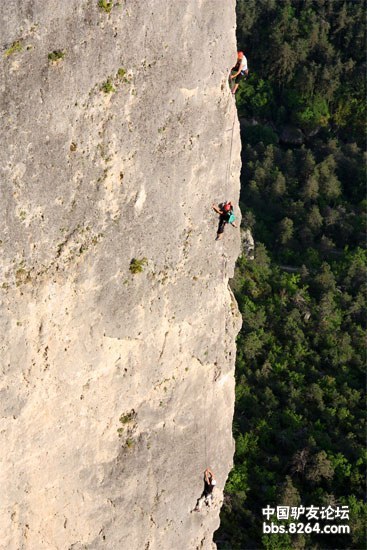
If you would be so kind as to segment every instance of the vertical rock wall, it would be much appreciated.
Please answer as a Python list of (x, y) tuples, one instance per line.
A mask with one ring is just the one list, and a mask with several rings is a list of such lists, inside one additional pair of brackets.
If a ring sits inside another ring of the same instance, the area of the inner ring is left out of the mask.
[[(231, 431), (234, 396), (235, 336), (239, 327), (238, 311), (227, 285), (239, 250), (239, 231), (228, 227), (223, 241), (215, 242), (217, 220), (210, 203), (230, 198), (236, 205), (239, 193), (240, 142), (234, 101), (228, 90), (227, 75), (235, 55), (235, 1), (212, 0), (162, 1), (115, 0), (98, 6), (98, 0), (12, 0), (0, 4), (2, 53), (0, 110), (2, 119), (0, 252), (1, 256), (1, 364), (0, 399), (1, 498), (0, 505), (1, 549), (102, 549), (135, 550), (212, 548), (212, 533), (218, 527), (221, 492), (232, 462), (233, 446)], [(219, 481), (214, 509), (191, 513), (203, 487), (202, 474), (207, 464), (213, 468)]]

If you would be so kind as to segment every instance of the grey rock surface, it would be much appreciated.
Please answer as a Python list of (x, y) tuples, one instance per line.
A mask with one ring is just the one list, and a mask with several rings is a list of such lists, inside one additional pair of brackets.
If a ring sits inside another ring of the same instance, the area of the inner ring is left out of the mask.
[[(0, 60), (1, 82), (0, 108), (3, 126), (0, 169), (1, 201), (0, 239), (1, 269), (1, 481), (2, 493), (0, 504), (1, 549), (101, 549), (135, 550), (213, 548), (212, 533), (218, 527), (222, 491), (231, 465), (234, 448), (231, 429), (234, 401), (235, 336), (241, 321), (228, 284), (240, 246), (240, 231), (227, 227), (224, 240), (215, 243), (217, 220), (210, 203), (231, 200), (237, 205), (239, 192), (240, 142), (235, 105), (228, 88), (227, 75), (235, 57), (235, 2), (218, 0), (174, 2), (127, 0), (101, 3), (96, 0), (11, 0), (0, 5), (2, 51)], [(203, 488), (203, 472), (206, 466), (213, 468), (218, 480), (213, 509), (191, 512)]]

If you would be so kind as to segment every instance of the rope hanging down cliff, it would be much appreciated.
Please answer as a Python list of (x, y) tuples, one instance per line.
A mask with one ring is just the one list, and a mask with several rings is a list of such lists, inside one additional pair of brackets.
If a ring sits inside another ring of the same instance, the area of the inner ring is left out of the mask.
[(233, 142), (234, 128), (237, 111), (235, 109), (234, 113), (232, 126), (231, 131), (230, 147), (229, 160), (227, 167), (227, 169), (225, 179), (225, 183), (226, 185), (229, 183), (231, 164), (232, 152), (233, 146)]
[[(205, 464), (208, 464), (208, 398), (208, 394), (204, 384), (204, 393), (205, 397), (204, 410), (204, 436), (203, 440), (204, 448)], [(232, 156), (234, 128), (237, 113), (235, 109), (234, 113), (231, 131), (230, 145), (229, 158), (226, 171), (225, 178), (225, 187), (227, 188), (228, 184), (229, 184)], [(214, 406), (214, 384), (216, 380), (215, 375), (211, 385), (211, 393), (210, 416)], [(233, 213), (233, 208), (231, 203), (224, 203), (223, 208), (225, 209), (225, 206), (230, 205)], [(220, 210), (213, 205), (214, 210), (221, 214), (221, 210)], [(200, 509), (199, 502), (203, 499), (199, 499), (198, 503), (195, 509), (197, 510)], [(232, 220), (228, 223), (230, 223), (236, 227), (236, 226)], [(228, 213), (228, 211), (223, 209), (223, 213), (226, 212)], [(233, 215), (232, 213), (233, 219), (235, 219)]]
[[(236, 228), (237, 226), (235, 222), (236, 218), (234, 214), (234, 210), (231, 202), (226, 201), (217, 206), (214, 202), (212, 205), (213, 210), (220, 216), (219, 221), (216, 240), (220, 240), (222, 238), (225, 226), (229, 224)], [(229, 182), (231, 169), (233, 144), (234, 128), (236, 114), (235, 110), (231, 131), (229, 158), (225, 175), (225, 188), (227, 189), (229, 186)]]

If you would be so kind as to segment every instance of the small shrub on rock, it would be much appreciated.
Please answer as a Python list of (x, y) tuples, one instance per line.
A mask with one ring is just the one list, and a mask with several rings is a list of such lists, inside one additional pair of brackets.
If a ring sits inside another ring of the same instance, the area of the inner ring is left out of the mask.
[(113, 1), (101, 0), (98, 1), (98, 6), (107, 13), (109, 14), (111, 11), (113, 7)]
[(102, 85), (100, 90), (107, 94), (110, 93), (112, 93), (116, 91), (114, 87), (110, 78), (108, 78)]
[(13, 42), (11, 46), (4, 52), (4, 57), (8, 57), (15, 53), (20, 52), (24, 49), (20, 40), (16, 40), (18, 41)]
[(145, 258), (139, 259), (141, 260), (134, 258), (131, 260), (129, 270), (130, 268), (131, 273), (135, 274), (140, 273), (143, 271), (144, 267), (147, 263), (147, 258), (143, 257)]
[(54, 50), (48, 54), (48, 58), (50, 62), (55, 63), (61, 60), (65, 57), (65, 52), (61, 50)]

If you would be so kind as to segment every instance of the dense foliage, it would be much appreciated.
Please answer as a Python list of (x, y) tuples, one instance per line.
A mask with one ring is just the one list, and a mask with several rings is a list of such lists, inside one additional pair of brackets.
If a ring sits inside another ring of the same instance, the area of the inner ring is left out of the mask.
[(362, 0), (237, 0), (238, 42), (248, 57), (251, 76), (238, 94), (238, 105), (240, 112), (274, 120), (277, 124), (291, 121), (309, 133), (319, 126), (335, 130), (342, 138), (349, 139), (352, 134), (359, 144), (363, 144), (365, 137), (366, 90), (365, 73), (365, 24), (366, 2)]
[[(215, 536), (218, 548), (232, 550), (314, 548), (365, 548), (366, 507), (365, 502), (365, 347), (367, 257), (365, 249), (365, 174), (364, 141), (365, 3), (361, 1), (303, 0), (238, 0), (238, 43), (248, 56), (253, 75), (241, 86), (237, 100), (241, 116), (255, 118), (259, 125), (244, 127), (241, 203), (244, 227), (252, 229), (256, 244), (255, 260), (240, 257), (232, 285), (243, 317), (243, 324), (238, 340), (236, 403), (234, 430), (236, 442), (235, 466), (227, 483), (220, 529)], [(262, 535), (262, 507), (282, 505), (349, 506), (351, 520), (342, 522), (351, 526), (350, 535), (322, 535), (315, 532), (305, 535)], [(291, 149), (278, 144), (279, 124), (297, 124), (307, 136), (306, 145)]]

